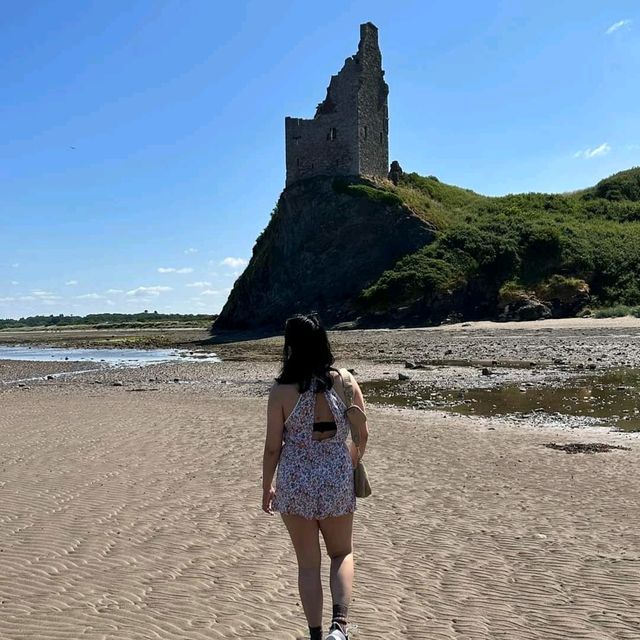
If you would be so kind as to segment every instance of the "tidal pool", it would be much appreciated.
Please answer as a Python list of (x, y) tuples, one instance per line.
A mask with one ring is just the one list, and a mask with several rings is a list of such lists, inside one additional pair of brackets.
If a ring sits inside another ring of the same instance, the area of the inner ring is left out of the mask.
[(360, 383), (367, 400), (374, 403), (417, 408), (436, 408), (467, 415), (490, 416), (511, 416), (516, 418), (571, 417), (573, 426), (581, 417), (585, 425), (598, 425), (636, 432), (640, 431), (640, 369), (624, 369), (572, 378), (565, 384), (554, 386), (540, 386), (512, 384), (487, 388), (461, 389), (442, 389), (435, 386), (417, 381), (381, 380)]
[(0, 345), (0, 360), (12, 360), (50, 362), (62, 361), (87, 362), (100, 362), (112, 365), (125, 366), (136, 366), (175, 361), (196, 361), (219, 362), (220, 360), (215, 354), (207, 352), (197, 352), (172, 349), (151, 349), (147, 350), (127, 349), (93, 349), (19, 346), (10, 346)]

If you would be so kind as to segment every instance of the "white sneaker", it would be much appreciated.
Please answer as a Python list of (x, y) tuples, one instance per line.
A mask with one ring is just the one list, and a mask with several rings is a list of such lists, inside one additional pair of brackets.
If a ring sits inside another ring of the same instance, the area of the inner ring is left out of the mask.
[(331, 626), (329, 635), (324, 640), (348, 640), (347, 636), (339, 624), (334, 622)]

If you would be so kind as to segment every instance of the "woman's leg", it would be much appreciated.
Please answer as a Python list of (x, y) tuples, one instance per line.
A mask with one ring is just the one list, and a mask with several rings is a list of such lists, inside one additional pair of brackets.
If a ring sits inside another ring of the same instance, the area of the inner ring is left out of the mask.
[(298, 564), (298, 585), (304, 611), (310, 628), (322, 626), (323, 597), (320, 572), (321, 558), (318, 521), (306, 519), (297, 515), (282, 514), (282, 518), (289, 533), (295, 550)]
[(327, 548), (327, 552), (331, 559), (330, 585), (334, 610), (334, 619), (345, 624), (349, 605), (351, 601), (354, 570), (354, 565), (352, 547), (352, 536), (353, 514), (347, 514), (343, 516), (327, 518), (318, 522), (321, 531)]

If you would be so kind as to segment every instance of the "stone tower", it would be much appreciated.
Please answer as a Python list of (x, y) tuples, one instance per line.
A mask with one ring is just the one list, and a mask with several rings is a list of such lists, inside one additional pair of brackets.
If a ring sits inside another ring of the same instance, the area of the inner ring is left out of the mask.
[(387, 177), (389, 169), (388, 158), (388, 86), (384, 80), (377, 28), (371, 22), (360, 25), (360, 40), (357, 53), (346, 59), (343, 67), (337, 75), (332, 76), (324, 101), (319, 104), (313, 119), (306, 119), (287, 117), (285, 121), (286, 165), (286, 182), (287, 186), (299, 180), (319, 175), (328, 176), (338, 175)]

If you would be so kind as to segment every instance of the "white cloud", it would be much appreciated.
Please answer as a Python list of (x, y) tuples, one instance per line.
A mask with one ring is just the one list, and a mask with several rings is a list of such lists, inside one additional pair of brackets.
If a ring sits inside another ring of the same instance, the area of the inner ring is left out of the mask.
[(185, 250), (184, 253), (188, 255), (190, 254), (194, 254), (198, 252), (198, 249), (196, 248), (189, 248)]
[(167, 268), (165, 267), (161, 267), (157, 269), (159, 273), (172, 273), (185, 274), (193, 272), (193, 268), (186, 267), (182, 268), (175, 268), (171, 267)]
[(115, 294), (121, 293), (125, 292), (121, 289), (109, 289), (105, 292), (108, 294)]
[(247, 260), (243, 258), (232, 257), (228, 257), (223, 259), (220, 264), (224, 266), (227, 266), (235, 270), (239, 269), (247, 265)]
[(196, 282), (190, 283), (186, 285), (187, 287), (198, 288), (206, 288), (211, 286), (211, 283), (207, 281), (200, 281)]
[(19, 284), (19, 282), (14, 280), (9, 283), (14, 286), (20, 285)]
[(157, 286), (147, 287), (141, 286), (131, 290), (127, 291), (126, 295), (130, 297), (134, 297), (138, 298), (145, 297), (157, 297), (163, 292), (171, 291), (173, 287), (161, 286)]
[(613, 24), (604, 32), (608, 35), (610, 35), (622, 28), (631, 24), (633, 20), (627, 19), (623, 19)]
[(14, 297), (0, 297), (0, 302), (11, 302), (16, 300), (16, 298)]
[(584, 158), (589, 159), (600, 156), (608, 154), (611, 150), (611, 146), (606, 142), (596, 147), (591, 149), (587, 149), (579, 151), (574, 154), (574, 158)]
[(41, 300), (60, 300), (61, 297), (48, 291), (42, 290), (33, 290), (30, 294), (34, 297)]
[(70, 280), (65, 282), (65, 285), (70, 286), (74, 286), (78, 284), (78, 281), (76, 280)]
[(84, 294), (76, 296), (76, 298), (81, 299), (103, 299), (106, 297), (97, 293), (86, 293), (88, 294)]
[[(215, 296), (220, 295), (224, 296), (231, 292), (232, 289), (228, 287), (221, 289), (217, 290), (213, 289), (208, 289), (203, 291), (198, 294), (200, 296)], [(193, 298), (192, 300), (197, 300), (197, 298)]]

